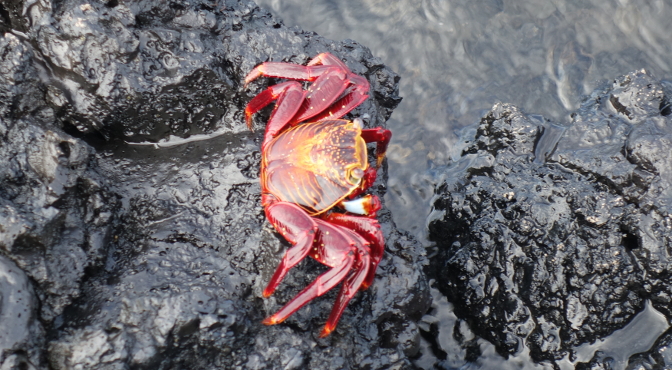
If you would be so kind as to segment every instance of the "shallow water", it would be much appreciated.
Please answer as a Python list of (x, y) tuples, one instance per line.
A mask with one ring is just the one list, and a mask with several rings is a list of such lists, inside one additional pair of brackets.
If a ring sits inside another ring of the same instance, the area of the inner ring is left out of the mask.
[(258, 0), (260, 5), (282, 18), (287, 26), (297, 26), (335, 40), (353, 39), (367, 46), (390, 67), (401, 75), (400, 94), (404, 99), (387, 124), (395, 135), (388, 153), (390, 178), (386, 204), (392, 210), (397, 224), (425, 240), (425, 217), (430, 209), (429, 201), (433, 191), (431, 179), (424, 170), (449, 162), (462, 128), (476, 123), (483, 113), (499, 101), (513, 103), (529, 114), (539, 114), (558, 123), (567, 123), (569, 114), (577, 107), (581, 97), (602, 83), (634, 70), (644, 68), (658, 78), (669, 79), (672, 75), (672, 38), (668, 32), (672, 27), (672, 4), (662, 0), (573, 0), (475, 1), (463, 0), (384, 1), (380, 0)]

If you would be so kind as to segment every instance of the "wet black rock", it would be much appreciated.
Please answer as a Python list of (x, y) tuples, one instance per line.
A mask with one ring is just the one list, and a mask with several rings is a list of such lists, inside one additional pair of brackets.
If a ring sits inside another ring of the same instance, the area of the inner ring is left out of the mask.
[[(108, 369), (125, 368), (217, 368), (238, 369), (307, 368), (407, 368), (420, 343), (416, 323), (430, 306), (429, 289), (421, 267), (426, 263), (423, 247), (409, 235), (396, 229), (387, 209), (378, 214), (388, 247), (373, 286), (351, 302), (334, 333), (323, 340), (316, 337), (329, 314), (336, 291), (314, 301), (282, 324), (268, 327), (260, 323), (325, 270), (317, 261), (305, 261), (295, 268), (269, 300), (260, 295), (288, 244), (269, 225), (260, 206), (259, 147), (268, 110), (256, 116), (254, 133), (248, 130), (243, 119), (244, 104), (274, 80), (262, 78), (243, 89), (243, 77), (258, 63), (270, 60), (303, 64), (320, 52), (330, 51), (372, 84), (371, 98), (351, 113), (354, 117), (368, 115), (368, 127), (383, 125), (398, 102), (398, 77), (367, 49), (351, 40), (337, 42), (294, 28), (289, 28), (249, 1), (52, 1), (2, 2), (0, 50), (0, 286), (4, 298), (0, 302), (0, 368)], [(372, 192), (382, 197), (385, 191), (386, 168), (382, 169)]]
[(7, 32), (0, 41), (0, 156), (0, 252), (4, 255), (1, 272), (3, 276), (1, 309), (3, 340), (1, 349), (3, 365), (22, 368), (30, 364), (43, 364), (44, 332), (42, 322), (51, 322), (81, 294), (87, 271), (103, 262), (114, 213), (118, 203), (115, 196), (105, 188), (104, 181), (95, 169), (93, 151), (89, 145), (64, 133), (54, 119), (53, 111), (44, 102), (45, 87), (39, 78), (39, 69), (34, 65), (35, 52), (19, 37)]
[(36, 361), (41, 357), (42, 349), (45, 345), (44, 336), (44, 331), (37, 318), (37, 300), (26, 274), (7, 258), (0, 255), (0, 325), (0, 350), (3, 354), (2, 365), (8, 369), (15, 369), (26, 368), (26, 365)]
[(455, 166), (447, 169), (437, 189), (429, 225), (432, 239), (437, 243), (438, 255), (433, 258), (430, 275), (437, 280), (436, 287), (454, 303), (456, 313), (468, 322), (476, 334), (494, 343), (499, 353), (505, 356), (520, 352), (527, 346), (533, 359), (554, 361), (573, 353), (577, 346), (603, 338), (626, 325), (643, 309), (647, 300), (670, 321), (672, 292), (671, 227), (672, 175), (672, 120), (670, 116), (671, 86), (640, 71), (624, 76), (587, 97), (566, 128), (535, 116), (527, 116), (512, 105), (498, 104), (481, 120), (474, 140), (466, 144)]

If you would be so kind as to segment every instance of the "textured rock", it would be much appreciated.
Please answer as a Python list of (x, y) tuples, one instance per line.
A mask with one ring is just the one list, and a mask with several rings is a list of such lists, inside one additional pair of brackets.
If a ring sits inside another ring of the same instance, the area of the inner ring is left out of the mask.
[(4, 256), (0, 256), (0, 325), (0, 351), (3, 355), (2, 366), (8, 369), (20, 368), (29, 369), (31, 363), (37, 363), (45, 343), (43, 330), (37, 319), (37, 301), (26, 274)]
[[(353, 299), (334, 333), (324, 340), (316, 336), (328, 316), (336, 291), (319, 298), (280, 325), (268, 327), (260, 323), (324, 270), (316, 261), (305, 261), (291, 272), (271, 299), (261, 299), (261, 292), (288, 244), (268, 225), (260, 205), (259, 148), (268, 111), (257, 115), (254, 132), (248, 131), (241, 113), (247, 101), (273, 81), (263, 78), (243, 90), (242, 79), (258, 63), (269, 60), (304, 63), (319, 52), (330, 51), (372, 84), (371, 98), (353, 112), (353, 117), (368, 114), (368, 127), (383, 125), (398, 102), (398, 77), (364, 47), (351, 40), (336, 42), (300, 30), (287, 28), (249, 1), (95, 2), (46, 0), (4, 5), (0, 76), (0, 250), (4, 259), (2, 271), (28, 276), (2, 286), (4, 292), (14, 292), (22, 281), (29, 285), (21, 304), (3, 300), (0, 320), (22, 308), (28, 317), (11, 325), (19, 333), (13, 342), (2, 343), (2, 366), (64, 369), (181, 368), (407, 368), (420, 340), (415, 322), (427, 311), (431, 300), (422, 267), (426, 262), (423, 248), (411, 236), (396, 229), (386, 209), (379, 216), (388, 246), (373, 286)], [(385, 193), (386, 171), (383, 167), (372, 191), (381, 196)]]
[(439, 248), (439, 255), (433, 259), (430, 275), (438, 280), (436, 286), (455, 304), (456, 313), (469, 322), (475, 333), (495, 344), (500, 354), (507, 356), (529, 347), (534, 360), (558, 360), (581, 344), (593, 342), (625, 327), (650, 299), (654, 308), (670, 319), (672, 259), (668, 256), (671, 247), (672, 127), (670, 104), (672, 89), (641, 70), (622, 77), (587, 97), (567, 127), (526, 115), (511, 105), (497, 104), (481, 121), (474, 140), (467, 144), (456, 166), (445, 171), (443, 181), (437, 186), (433, 213), (430, 219), (430, 233)]

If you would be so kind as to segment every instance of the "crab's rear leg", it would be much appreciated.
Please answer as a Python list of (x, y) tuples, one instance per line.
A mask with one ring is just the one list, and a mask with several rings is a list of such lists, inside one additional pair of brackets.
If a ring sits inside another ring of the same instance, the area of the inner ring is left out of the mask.
[(324, 65), (305, 66), (296, 64), (281, 62), (264, 62), (253, 69), (245, 78), (245, 88), (250, 83), (258, 78), (263, 76), (267, 77), (291, 79), (294, 80), (313, 81), (327, 71), (336, 69), (340, 69), (339, 67)]
[(357, 292), (365, 279), (369, 270), (371, 270), (365, 256), (365, 261), (362, 262), (361, 267), (356, 267), (354, 270), (343, 283), (328, 319), (319, 337), (323, 338), (327, 336), (335, 329), (342, 314), (349, 302)]
[[(297, 123), (309, 120), (316, 121), (327, 118), (338, 119), (358, 105), (367, 97), (366, 95), (360, 96), (368, 91), (368, 82), (364, 79), (359, 76), (353, 75), (347, 70), (336, 67), (330, 67), (330, 70), (326, 71), (320, 76), (308, 87), (304, 101), (292, 122)], [(366, 84), (365, 88), (351, 86), (353, 77), (356, 79), (364, 80)]]
[(360, 245), (357, 252), (358, 257), (353, 269), (345, 280), (344, 280), (329, 317), (320, 335), (321, 338), (328, 336), (335, 328), (345, 308), (366, 280), (371, 266), (368, 248), (364, 245)]
[(324, 294), (345, 279), (355, 260), (354, 253), (350, 252), (342, 262), (316, 278), (311, 284), (299, 293), (289, 302), (273, 315), (265, 319), (262, 323), (266, 325), (272, 325), (280, 323), (297, 311), (313, 299)]
[(355, 262), (357, 257), (354, 250), (351, 245), (354, 241), (340, 227), (332, 225), (316, 218), (314, 221), (319, 224), (319, 230), (313, 243), (314, 249), (310, 256), (333, 268), (317, 277), (312, 283), (299, 293), (289, 302), (273, 315), (265, 319), (263, 323), (267, 325), (272, 325), (282, 322), (291, 315), (313, 299), (322, 295), (337, 285), (347, 277), (350, 270)]
[[(360, 76), (352, 75), (349, 71), (336, 66), (302, 66), (284, 63), (275, 63), (269, 62), (256, 67), (246, 78), (246, 84), (260, 76), (276, 77), (312, 81), (308, 89), (299, 96), (301, 85), (297, 82), (287, 82), (272, 86), (261, 93), (250, 102), (246, 109), (246, 118), (251, 128), (251, 116), (274, 100), (278, 99), (276, 107), (268, 123), (266, 141), (275, 136), (288, 123), (294, 125), (319, 115), (339, 118), (361, 103), (366, 97), (365, 93), (368, 89), (368, 82)], [(353, 80), (360, 81), (356, 88), (350, 87), (348, 91), (344, 96), (344, 92), (351, 85)], [(362, 79), (367, 86), (360, 87)]]
[(333, 103), (329, 109), (314, 117), (315, 122), (326, 119), (336, 119), (344, 116), (368, 98), (367, 94), (370, 88), (367, 78), (352, 73), (345, 63), (330, 53), (326, 52), (318, 55), (311, 60), (307, 65), (312, 66), (322, 65), (329, 66), (336, 66), (348, 72), (348, 83), (350, 86), (342, 95), (339, 100)]
[(350, 215), (333, 212), (325, 217), (325, 221), (342, 226), (355, 232), (367, 241), (369, 245), (370, 259), (370, 267), (368, 270), (366, 278), (361, 285), (362, 290), (368, 288), (373, 282), (375, 278), (375, 273), (378, 265), (383, 257), (385, 245), (384, 237), (379, 224), (375, 218)]
[[(297, 116), (297, 121), (300, 122), (310, 118), (314, 121), (318, 121), (328, 119), (337, 119), (342, 117), (358, 106), (368, 98), (369, 84), (365, 78), (348, 72), (346, 77), (339, 82), (341, 87), (340, 91), (335, 88), (340, 86), (334, 83), (329, 91), (329, 98), (324, 100), (330, 104), (324, 104), (320, 109), (314, 108), (315, 110), (311, 111), (308, 99)], [(319, 92), (318, 87), (310, 86), (309, 91)], [(320, 102), (323, 98), (316, 95), (314, 101)], [(334, 96), (335, 91), (339, 93)]]
[(271, 86), (253, 98), (247, 105), (245, 111), (246, 122), (251, 131), (252, 129), (252, 116), (257, 112), (276, 100), (278, 100), (267, 125), (264, 143), (277, 135), (290, 121), (296, 114), (300, 107), (304, 97), (304, 93), (301, 84), (295, 81), (286, 82)]
[(286, 202), (275, 202), (265, 207), (266, 215), (268, 220), (281, 235), (293, 245), (293, 246), (286, 251), (274, 274), (263, 292), (263, 297), (269, 297), (275, 290), (289, 270), (308, 255), (314, 242), (318, 228), (316, 221), (303, 210), (295, 204)]
[(245, 87), (253, 81), (262, 76), (298, 80), (312, 81), (329, 70), (336, 68), (346, 72), (350, 72), (347, 66), (341, 61), (330, 53), (321, 53), (309, 61), (309, 63), (305, 66), (297, 64), (282, 62), (265, 62), (258, 65), (245, 77)]
[(333, 65), (338, 66), (344, 69), (349, 70), (343, 61), (342, 61), (330, 53), (326, 52), (319, 54), (312, 59), (307, 63), (308, 66), (321, 65)]

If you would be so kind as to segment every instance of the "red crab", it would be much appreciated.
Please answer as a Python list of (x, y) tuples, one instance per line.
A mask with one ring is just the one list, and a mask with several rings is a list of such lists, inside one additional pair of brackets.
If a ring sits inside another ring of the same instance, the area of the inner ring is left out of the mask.
[[(350, 121), (339, 119), (364, 101), (368, 96), (369, 84), (366, 79), (351, 72), (344, 63), (329, 53), (322, 53), (311, 60), (307, 66), (276, 62), (261, 63), (245, 77), (245, 85), (261, 76), (311, 82), (308, 89), (304, 91), (300, 82), (290, 81), (271, 86), (252, 99), (245, 108), (247, 124), (252, 130), (252, 115), (272, 102), (277, 101), (267, 125), (262, 146), (262, 159), (260, 176), (262, 191), (262, 202), (267, 218), (277, 231), (292, 244), (285, 254), (263, 293), (264, 297), (270, 296), (290, 269), (308, 256), (331, 268), (320, 276), (277, 312), (262, 322), (268, 325), (280, 323), (314, 298), (322, 295), (341, 282), (341, 289), (320, 337), (328, 336), (333, 330), (348, 303), (358, 290), (368, 288), (374, 280), (375, 272), (384, 252), (384, 239), (375, 215), (380, 208), (380, 201), (374, 194), (356, 198), (373, 185), (392, 133), (384, 128), (363, 129), (361, 119)], [(368, 166), (366, 143), (377, 142), (377, 168)]]

